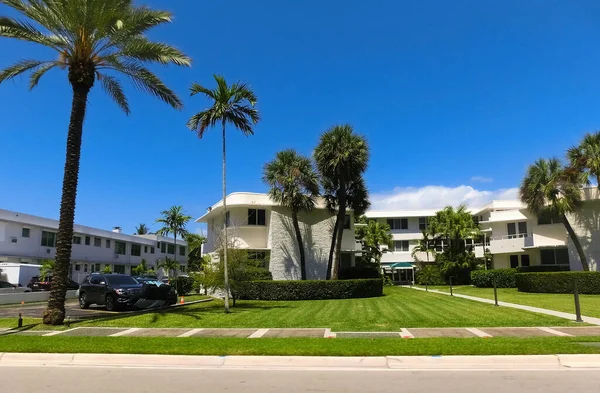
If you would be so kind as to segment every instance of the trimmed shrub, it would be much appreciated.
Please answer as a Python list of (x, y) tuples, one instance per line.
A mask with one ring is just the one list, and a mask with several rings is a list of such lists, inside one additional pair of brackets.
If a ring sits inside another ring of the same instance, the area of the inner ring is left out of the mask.
[(553, 272), (570, 271), (570, 265), (535, 265), (537, 266), (518, 267), (517, 270), (518, 273), (542, 272)]
[(180, 276), (171, 280), (171, 284), (176, 290), (179, 295), (185, 295), (191, 292), (194, 288), (195, 281), (193, 277)]
[(579, 293), (584, 294), (600, 294), (600, 272), (541, 272), (539, 273), (520, 273), (516, 274), (516, 285), (519, 291), (525, 292), (544, 293), (563, 293), (561, 294), (573, 293), (574, 289), (574, 283), (577, 282)]
[(328, 280), (261, 281), (243, 282), (238, 283), (237, 290), (238, 299), (253, 300), (308, 300), (341, 299), (375, 297), (383, 295), (383, 280), (379, 278), (377, 279), (337, 280), (332, 281)]
[(516, 288), (516, 283), (515, 278), (517, 271), (516, 269), (506, 268), (504, 269), (476, 270), (471, 272), (471, 282), (475, 287), (490, 288), (494, 286), (494, 279), (498, 288)]

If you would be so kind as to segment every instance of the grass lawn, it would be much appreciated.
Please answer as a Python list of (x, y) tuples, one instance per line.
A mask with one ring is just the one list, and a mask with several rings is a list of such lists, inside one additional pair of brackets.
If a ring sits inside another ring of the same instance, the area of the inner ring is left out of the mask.
[[(506, 302), (519, 304), (554, 310), (575, 314), (574, 298), (572, 294), (549, 294), (520, 292), (515, 288), (498, 288), (498, 300)], [(582, 315), (600, 318), (600, 295), (580, 295), (580, 302)], [(470, 286), (457, 286), (452, 289), (456, 293), (490, 299), (494, 299), (494, 293), (493, 288), (478, 288)], [(430, 287), (430, 288), (446, 292), (450, 292), (448, 286)]]
[(489, 339), (471, 338), (377, 339), (266, 338), (262, 339), (227, 338), (162, 338), (158, 339), (150, 337), (70, 337), (0, 336), (0, 352), (26, 352), (37, 353), (41, 352), (64, 353), (125, 353), (148, 354), (213, 355), (280, 355), (313, 356), (366, 356), (421, 355), (514, 355), (588, 353), (600, 353), (600, 347), (586, 346), (577, 343), (600, 341), (600, 337), (493, 338)]
[[(568, 320), (507, 308), (499, 308), (489, 305), (439, 294), (427, 293), (406, 288), (387, 287), (384, 297), (360, 299), (310, 301), (240, 301), (230, 314), (223, 314), (222, 302), (218, 301), (197, 304), (168, 311), (163, 310), (130, 316), (123, 314), (75, 323), (70, 326), (139, 327), (208, 328), (212, 327), (227, 328), (306, 328), (313, 327), (330, 328), (334, 331), (397, 331), (401, 328), (422, 327), (479, 327), (502, 326), (564, 326), (574, 324)], [(0, 327), (14, 327), (15, 321), (0, 320)], [(26, 320), (26, 324), (39, 323), (39, 321)], [(36, 329), (48, 329), (40, 325)]]

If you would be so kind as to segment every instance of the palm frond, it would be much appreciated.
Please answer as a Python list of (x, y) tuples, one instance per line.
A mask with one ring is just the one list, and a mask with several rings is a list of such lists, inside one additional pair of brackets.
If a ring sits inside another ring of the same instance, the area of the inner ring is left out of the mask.
[(124, 93), (120, 83), (117, 79), (113, 77), (108, 75), (104, 75), (100, 74), (98, 79), (100, 79), (102, 86), (104, 90), (119, 106), (128, 116), (130, 114), (130, 110), (129, 106), (128, 101)]
[(47, 63), (42, 65), (33, 72), (30, 77), (30, 82), (29, 86), (30, 90), (31, 90), (36, 87), (40, 80), (43, 75), (50, 70), (55, 67), (59, 65), (59, 62), (49, 62)]
[(0, 71), (0, 83), (13, 78), (26, 72), (31, 71), (35, 71), (40, 67), (51, 62), (32, 60), (23, 60), (19, 62)]
[(191, 59), (179, 50), (169, 45), (150, 41), (143, 37), (135, 37), (125, 42), (125, 43), (116, 54), (116, 55), (140, 61), (154, 61), (163, 64), (167, 64), (172, 63), (181, 66), (191, 66)]
[(59, 51), (65, 49), (64, 40), (57, 36), (44, 34), (31, 24), (26, 22), (17, 20), (9, 17), (0, 16), (0, 37), (10, 38), (22, 40), (47, 46)]

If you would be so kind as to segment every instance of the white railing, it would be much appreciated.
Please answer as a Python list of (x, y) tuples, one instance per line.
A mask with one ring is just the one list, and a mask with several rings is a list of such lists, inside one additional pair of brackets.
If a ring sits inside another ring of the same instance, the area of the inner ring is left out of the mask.
[(497, 236), (493, 236), (489, 238), (489, 239), (493, 241), (502, 240), (507, 240), (523, 238), (527, 238), (533, 235), (530, 233), (521, 233), (519, 234), (505, 235)]

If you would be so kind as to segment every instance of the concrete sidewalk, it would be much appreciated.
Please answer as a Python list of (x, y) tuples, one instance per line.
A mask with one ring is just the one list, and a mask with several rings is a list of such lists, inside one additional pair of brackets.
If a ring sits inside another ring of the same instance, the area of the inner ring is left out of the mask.
[(381, 370), (543, 370), (582, 369), (600, 369), (600, 355), (559, 355), (505, 356), (412, 356), (364, 357), (313, 357), (291, 356), (191, 356), (169, 355), (126, 355), (104, 354), (48, 354), (0, 353), (0, 367), (87, 367), (181, 369), (237, 369), (304, 370), (310, 369), (345, 370), (360, 369)]
[(504, 337), (548, 337), (595, 336), (600, 337), (600, 327), (596, 326), (566, 327), (490, 327), (468, 328), (401, 328), (397, 331), (377, 332), (334, 332), (326, 328), (180, 328), (132, 328), (88, 327), (82, 326), (64, 330), (36, 330), (0, 329), (0, 335), (39, 336), (59, 336), (72, 337), (76, 336), (95, 337), (176, 337), (180, 338), (195, 337), (228, 337), (254, 339), (269, 338), (288, 338), (292, 337), (303, 338), (396, 338), (400, 339), (423, 338), (481, 338)]
[[(574, 321), (576, 320), (576, 315), (568, 313), (552, 310), (506, 302), (499, 301), (498, 305), (538, 313), (557, 317)], [(495, 304), (494, 300), (466, 295), (455, 293), (452, 296), (460, 298), (471, 300), (489, 304)], [(600, 326), (600, 318), (582, 316), (583, 321), (590, 324)], [(451, 296), (451, 293), (430, 289), (428, 292)], [(426, 289), (414, 286), (410, 288), (417, 290), (424, 291)]]

